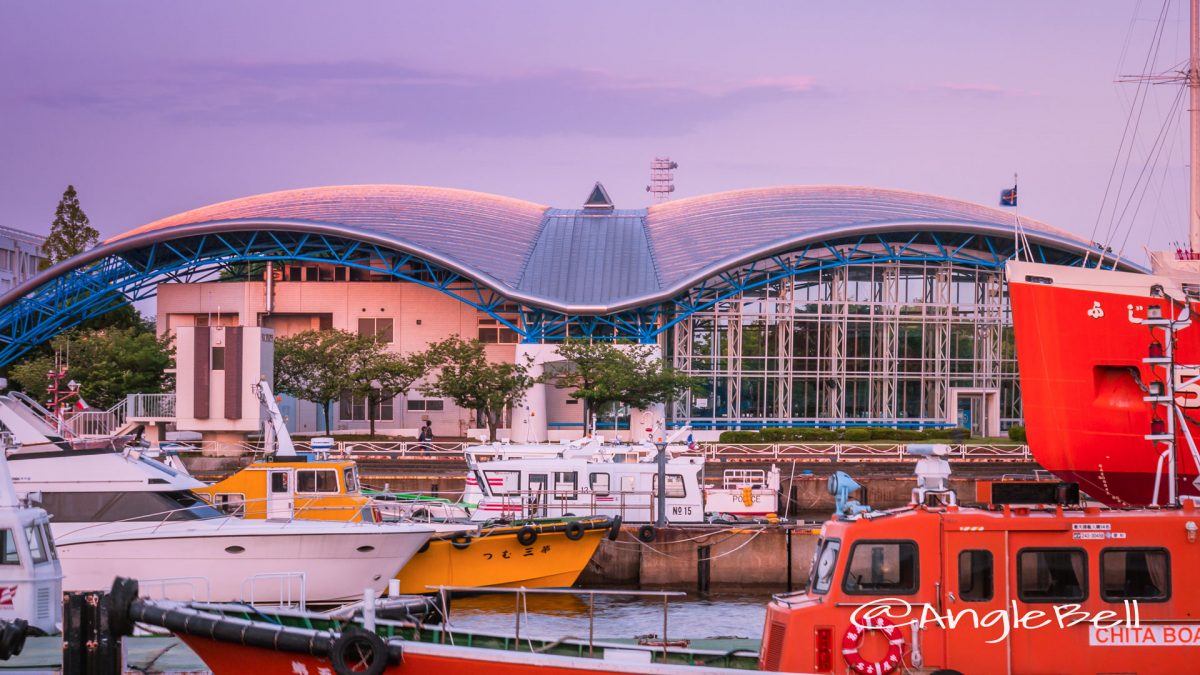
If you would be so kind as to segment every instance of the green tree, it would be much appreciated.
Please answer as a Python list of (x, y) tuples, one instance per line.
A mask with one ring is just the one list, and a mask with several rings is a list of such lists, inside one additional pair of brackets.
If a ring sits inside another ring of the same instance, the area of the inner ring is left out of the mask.
[[(145, 321), (129, 327), (111, 327), (97, 331), (76, 330), (61, 334), (52, 340), (51, 345), (68, 363), (67, 377), (80, 383), (80, 395), (90, 405), (97, 408), (110, 408), (131, 393), (154, 393), (169, 390), (173, 385), (173, 380), (167, 372), (172, 366), (174, 353), (168, 337), (158, 337), (153, 326)], [(24, 361), (10, 369), (9, 378), (32, 396), (40, 400), (48, 399), (48, 374), (55, 366), (53, 355), (42, 355)]]
[(43, 245), (43, 251), (47, 259), (46, 266), (60, 262), (95, 247), (99, 242), (99, 232), (90, 226), (89, 219), (82, 209), (74, 186), (69, 184), (56, 208), (54, 220), (51, 226), (49, 235)]
[(558, 352), (570, 365), (552, 377), (555, 385), (561, 388), (576, 388), (569, 396), (584, 402), (586, 432), (592, 430), (596, 412), (621, 403), (637, 409), (646, 409), (653, 405), (674, 401), (687, 392), (699, 388), (699, 381), (666, 365), (649, 345), (617, 345), (610, 342), (590, 342), (579, 340), (567, 340), (558, 348)]
[(379, 401), (407, 392), (415, 383), (429, 372), (428, 358), (424, 352), (403, 355), (385, 350), (379, 345), (375, 352), (368, 355), (364, 367), (354, 374), (353, 392), (366, 398), (367, 412), (371, 436), (375, 434), (375, 411)]
[(427, 353), (429, 366), (438, 370), (433, 382), (422, 385), (420, 389), (424, 395), (450, 398), (457, 406), (481, 413), (488, 426), (490, 440), (495, 441), (499, 424), (505, 410), (520, 403), (528, 390), (538, 380), (529, 374), (531, 358), (524, 363), (493, 363), (488, 361), (484, 345), (478, 340), (464, 340), (456, 335), (429, 346)]
[(325, 434), (331, 434), (331, 405), (344, 391), (355, 391), (359, 372), (365, 369), (379, 348), (373, 337), (361, 336), (338, 329), (304, 331), (294, 336), (277, 339), (275, 343), (275, 391), (320, 405), (324, 415)]

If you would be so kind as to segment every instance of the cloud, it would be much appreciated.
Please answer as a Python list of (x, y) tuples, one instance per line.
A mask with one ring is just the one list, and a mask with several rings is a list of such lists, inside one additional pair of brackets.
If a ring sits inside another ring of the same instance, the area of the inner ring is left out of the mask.
[(700, 87), (682, 83), (623, 77), (597, 70), (556, 70), (501, 76), (439, 72), (370, 61), (316, 63), (213, 63), (178, 65), (147, 74), (125, 73), (85, 84), (31, 93), (28, 99), (42, 106), (118, 116), (144, 116), (176, 123), (243, 126), (266, 125), (340, 125), (364, 127), (389, 136), (430, 140), (501, 135), (524, 137), (579, 133), (593, 135), (647, 136), (686, 132), (709, 120), (718, 119), (750, 107), (790, 102), (821, 94), (813, 78), (800, 76), (760, 78), (733, 84), (707, 82)]

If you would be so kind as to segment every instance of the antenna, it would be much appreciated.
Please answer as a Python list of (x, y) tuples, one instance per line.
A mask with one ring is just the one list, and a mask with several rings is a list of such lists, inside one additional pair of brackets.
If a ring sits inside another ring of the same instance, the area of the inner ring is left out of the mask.
[(651, 163), (651, 181), (645, 190), (652, 195), (653, 204), (658, 204), (669, 200), (675, 189), (673, 181), (674, 177), (674, 171), (679, 165), (668, 157), (656, 157)]

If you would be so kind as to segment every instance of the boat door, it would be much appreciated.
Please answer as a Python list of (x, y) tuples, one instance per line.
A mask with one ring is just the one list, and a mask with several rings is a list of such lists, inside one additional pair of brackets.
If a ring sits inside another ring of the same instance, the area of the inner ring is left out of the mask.
[(548, 488), (548, 475), (545, 473), (529, 473), (528, 478), (529, 508), (529, 517), (535, 518), (546, 517), (547, 513), (547, 502), (549, 501)]
[(270, 469), (268, 473), (267, 518), (289, 520), (293, 517), (294, 497), (294, 489), (292, 469)]
[[(961, 617), (957, 627), (942, 631), (946, 653), (946, 663), (966, 663), (987, 664), (986, 668), (974, 672), (982, 673), (1010, 673), (1009, 640), (995, 640), (1003, 635), (1001, 623), (976, 629), (973, 616), (984, 617), (993, 612), (1006, 612), (1010, 608), (1006, 554), (1006, 531), (964, 531), (947, 529), (944, 534), (941, 616)], [(939, 630), (936, 624), (930, 622), (926, 627)]]

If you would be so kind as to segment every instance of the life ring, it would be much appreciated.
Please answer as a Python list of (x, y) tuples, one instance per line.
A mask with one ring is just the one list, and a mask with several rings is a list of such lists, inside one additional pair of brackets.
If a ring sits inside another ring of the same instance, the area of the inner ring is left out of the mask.
[(577, 521), (571, 521), (565, 524), (564, 532), (567, 539), (574, 541), (580, 540), (584, 536), (585, 530), (582, 524)]
[(645, 524), (638, 529), (637, 536), (639, 540), (645, 543), (650, 543), (654, 541), (656, 537), (656, 531), (653, 525)]
[(538, 537), (537, 531), (533, 527), (526, 525), (519, 529), (515, 537), (518, 543), (523, 546), (530, 546), (534, 544)]
[(464, 532), (457, 532), (450, 540), (451, 544), (456, 548), (461, 550), (469, 547), (471, 543), (471, 536)]
[[(902, 661), (903, 645), (903, 638), (897, 627), (889, 619), (880, 616), (867, 619), (865, 628), (852, 624), (844, 634), (842, 653), (847, 664), (853, 672), (875, 675), (887, 675), (900, 667)], [(863, 637), (868, 630), (880, 630), (888, 641), (888, 650), (883, 660), (876, 662), (868, 662), (860, 654)]]
[(381, 675), (388, 665), (389, 656), (387, 646), (381, 638), (373, 632), (352, 625), (346, 627), (330, 647), (330, 658), (335, 673), (339, 675)]

